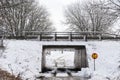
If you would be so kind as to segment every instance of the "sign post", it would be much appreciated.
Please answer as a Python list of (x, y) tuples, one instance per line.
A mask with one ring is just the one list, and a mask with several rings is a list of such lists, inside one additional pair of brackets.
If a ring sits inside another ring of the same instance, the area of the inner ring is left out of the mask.
[(98, 57), (98, 54), (97, 53), (93, 53), (92, 56), (92, 57), (94, 60), (94, 72), (96, 70), (95, 65), (95, 59), (99, 58)]
[(96, 70), (95, 65), (95, 58), (94, 61), (94, 72)]

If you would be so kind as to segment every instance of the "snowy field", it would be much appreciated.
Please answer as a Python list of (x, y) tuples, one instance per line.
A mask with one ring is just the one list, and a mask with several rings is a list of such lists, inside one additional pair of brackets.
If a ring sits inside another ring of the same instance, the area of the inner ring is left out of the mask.
[[(89, 67), (87, 70), (83, 70), (88, 72), (85, 72), (90, 75), (91, 75), (91, 79), (89, 80), (120, 80), (120, 41), (87, 41), (89, 42), (79, 41), (75, 42), (74, 40), (73, 42), (67, 41), (60, 41), (54, 42), (56, 41), (48, 42), (33, 41), (17, 40), (5, 40), (4, 42), (5, 46), (5, 50), (0, 50), (0, 68), (4, 70), (6, 70), (11, 73), (17, 75), (17, 74), (21, 74), (21, 75), (24, 80), (26, 79), (30, 80), (34, 80), (35, 76), (38, 75), (41, 70), (41, 55), (42, 45), (85, 45), (86, 47), (87, 52), (88, 56)], [(99, 56), (97, 60), (96, 58), (96, 71), (93, 70), (93, 59), (91, 58), (91, 54), (94, 52), (98, 53)]]

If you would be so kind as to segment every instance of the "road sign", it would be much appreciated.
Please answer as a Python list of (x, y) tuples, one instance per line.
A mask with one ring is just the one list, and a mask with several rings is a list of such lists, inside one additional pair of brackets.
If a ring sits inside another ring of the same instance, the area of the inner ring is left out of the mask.
[(93, 53), (92, 56), (92, 57), (94, 60), (94, 72), (96, 70), (95, 65), (95, 59), (99, 58), (98, 57), (98, 54), (97, 53)]
[(97, 53), (93, 53), (92, 56), (93, 59), (97, 59), (98, 58), (98, 54)]

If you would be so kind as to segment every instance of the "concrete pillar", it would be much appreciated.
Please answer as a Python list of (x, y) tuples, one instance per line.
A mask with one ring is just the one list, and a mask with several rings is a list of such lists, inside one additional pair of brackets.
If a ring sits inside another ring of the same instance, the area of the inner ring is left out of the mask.
[(45, 49), (43, 49), (42, 55), (41, 68), (41, 72), (44, 72), (46, 62), (45, 58), (46, 60), (46, 55), (45, 57), (46, 53), (45, 55)]
[(81, 51), (78, 49), (76, 49), (75, 54), (74, 60), (75, 58), (74, 62), (75, 66), (77, 69), (81, 69)]

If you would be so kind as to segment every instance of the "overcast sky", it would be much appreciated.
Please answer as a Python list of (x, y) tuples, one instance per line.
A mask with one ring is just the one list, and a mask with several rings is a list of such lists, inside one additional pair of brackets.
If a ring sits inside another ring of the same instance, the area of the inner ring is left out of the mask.
[[(52, 26), (55, 26), (58, 32), (59, 31), (63, 31), (67, 28), (66, 25), (65, 26), (62, 22), (65, 20), (64, 15), (64, 8), (68, 5), (72, 3), (78, 2), (79, 1), (77, 0), (40, 0), (40, 4), (44, 5), (46, 7), (50, 14), (51, 15), (50, 18), (52, 21), (54, 25)], [(80, 3), (81, 0), (79, 0)]]

